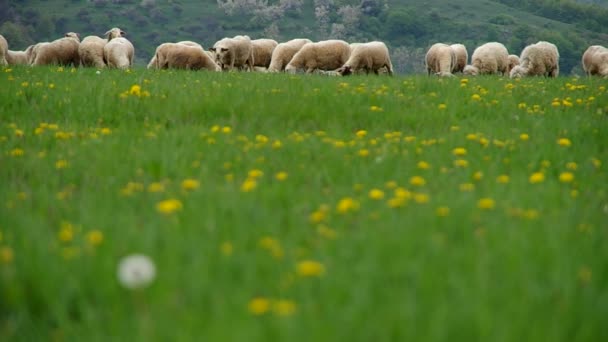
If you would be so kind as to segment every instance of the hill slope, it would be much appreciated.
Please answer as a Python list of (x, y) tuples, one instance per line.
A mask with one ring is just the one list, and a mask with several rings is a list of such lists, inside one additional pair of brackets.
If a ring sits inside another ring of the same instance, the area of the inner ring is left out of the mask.
[(566, 11), (558, 12), (552, 3), (539, 0), (523, 2), (516, 0), (456, 0), (448, 2), (437, 0), (411, 0), (407, 1), (387, 0), (295, 0), (268, 1), (266, 6), (250, 5), (256, 1), (241, 2), (250, 6), (230, 7), (230, 3), (220, 8), (217, 0), (145, 1), (118, 0), (108, 1), (100, 0), (90, 1), (68, 0), (48, 1), (24, 0), (17, 3), (0, 2), (0, 33), (7, 37), (13, 49), (22, 49), (35, 42), (53, 39), (67, 31), (77, 31), (83, 36), (94, 34), (101, 35), (109, 28), (117, 26), (127, 31), (136, 48), (137, 64), (144, 64), (151, 56), (156, 46), (162, 42), (186, 39), (200, 41), (206, 48), (222, 37), (245, 33), (255, 38), (263, 36), (283, 40), (299, 37), (308, 37), (314, 40), (332, 37), (352, 41), (383, 40), (390, 46), (397, 71), (403, 73), (422, 72), (424, 51), (436, 41), (463, 42), (471, 52), (480, 44), (489, 41), (502, 41), (512, 53), (518, 54), (526, 44), (542, 39), (554, 42), (560, 50), (563, 73), (580, 72), (580, 56), (588, 45), (608, 43), (608, 25), (604, 25), (604, 17), (608, 19), (608, 10), (598, 6), (563, 1)]

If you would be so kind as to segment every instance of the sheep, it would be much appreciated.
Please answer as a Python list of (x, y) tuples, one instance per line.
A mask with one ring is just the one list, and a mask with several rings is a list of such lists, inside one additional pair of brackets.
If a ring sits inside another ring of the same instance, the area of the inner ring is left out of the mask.
[(452, 73), (461, 72), (463, 72), (464, 69), (467, 64), (468, 60), (468, 53), (465, 46), (462, 44), (453, 44), (449, 46), (453, 49), (456, 56), (456, 62), (454, 66), (453, 65)]
[(250, 37), (238, 35), (232, 38), (224, 38), (216, 42), (210, 50), (214, 53), (216, 62), (221, 66), (222, 70), (232, 70), (235, 68), (244, 68), (250, 71), (252, 70), (255, 64), (252, 45)]
[(104, 39), (97, 36), (86, 36), (81, 42), (79, 46), (79, 52), (80, 62), (81, 66), (88, 67), (104, 68), (106, 65), (104, 61), (103, 55), (103, 51), (104, 47), (107, 42), (107, 39)]
[(134, 53), (134, 48), (131, 42), (124, 37), (124, 32), (117, 28), (114, 28), (105, 33), (108, 41), (103, 49), (103, 58), (107, 66), (111, 68), (127, 69), (133, 65)]
[(386, 68), (389, 75), (393, 76), (393, 69), (387, 46), (383, 42), (375, 41), (373, 42), (357, 44), (353, 48), (351, 43), (352, 50), (349, 58), (342, 67), (340, 67), (337, 71), (341, 76), (349, 75), (359, 70), (363, 70), (368, 74), (370, 70), (377, 74), (381, 68)]
[(508, 69), (508, 52), (506, 48), (503, 44), (495, 42), (489, 42), (491, 43), (486, 43), (476, 48), (471, 57), (471, 65), (467, 65), (463, 70), (463, 74), (473, 76), (498, 73), (505, 75)]
[(588, 48), (583, 55), (582, 60), (582, 65), (585, 72), (587, 76), (598, 75), (608, 79), (608, 49), (602, 46), (598, 45), (593, 45)]
[(254, 61), (254, 67), (260, 67), (267, 68), (270, 66), (272, 55), (274, 50), (278, 44), (276, 40), (270, 39), (257, 39), (251, 41), (253, 51)]
[(559, 73), (559, 53), (557, 48), (554, 44), (544, 41), (541, 41), (527, 46), (522, 52), (520, 56), (520, 65), (516, 66), (511, 70), (510, 75), (511, 78), (515, 78), (527, 76), (540, 76), (557, 77)]
[(307, 73), (311, 73), (317, 69), (325, 70), (325, 71), (338, 69), (349, 59), (351, 50), (348, 43), (342, 40), (327, 40), (314, 43), (307, 43), (295, 54), (285, 69), (285, 72), (294, 73), (299, 69), (305, 69)]
[(172, 68), (196, 70), (203, 69), (214, 71), (221, 71), (221, 67), (204, 51), (201, 45), (190, 42), (181, 42), (177, 43), (165, 43), (160, 45), (156, 50), (155, 56), (148, 66), (148, 68), (152, 68), (163, 69)]
[(0, 36), (0, 65), (8, 65), (8, 60), (7, 62), (6, 56), (8, 53), (8, 43), (5, 38), (1, 35)]
[(17, 51), (7, 50), (7, 53), (6, 58), (9, 65), (25, 65), (29, 64), (27, 50), (25, 51)]
[(77, 33), (69, 32), (62, 38), (49, 42), (38, 43), (32, 48), (29, 60), (30, 64), (34, 66), (45, 65), (68, 65), (79, 66), (79, 57), (78, 52), (80, 40)]
[(519, 56), (512, 54), (508, 56), (508, 67), (507, 74), (510, 74), (510, 71), (516, 66), (520, 64)]
[(434, 74), (443, 77), (449, 77), (453, 76), (452, 71), (456, 63), (456, 52), (449, 45), (441, 43), (436, 43), (429, 48), (425, 57), (425, 61), (428, 75)]
[(268, 68), (268, 72), (279, 72), (284, 70), (286, 66), (291, 60), (296, 53), (307, 43), (312, 43), (312, 41), (308, 39), (297, 38), (283, 43), (278, 44), (273, 51), (270, 64)]
[[(156, 51), (155, 53), (150, 61), (147, 66), (148, 69), (160, 69), (158, 65)], [(176, 44), (180, 44), (190, 46), (198, 47), (204, 50), (203, 46), (201, 44), (191, 41), (181, 41), (176, 43)], [(207, 51), (205, 51), (206, 54), (213, 60), (214, 60), (214, 56), (211, 52)], [(157, 50), (160, 46), (160, 44), (158, 48), (157, 46)]]

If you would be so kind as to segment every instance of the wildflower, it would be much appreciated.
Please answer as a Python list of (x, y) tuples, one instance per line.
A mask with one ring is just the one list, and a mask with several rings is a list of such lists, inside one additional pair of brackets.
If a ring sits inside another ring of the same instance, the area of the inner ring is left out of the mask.
[(438, 105), (438, 109), (441, 110), (445, 110), (447, 107), (447, 105), (443, 103), (442, 103)]
[(430, 198), (428, 194), (422, 193), (417, 193), (413, 195), (413, 197), (414, 201), (419, 204), (424, 204), (429, 202)]
[(369, 198), (375, 200), (380, 200), (384, 198), (384, 193), (382, 190), (378, 189), (375, 188), (375, 189), (370, 190), (369, 194)]
[(261, 248), (266, 250), (269, 251), (272, 256), (277, 259), (281, 259), (282, 258), (284, 254), (283, 250), (279, 241), (271, 237), (267, 236), (262, 238), (261, 238), (258, 243)]
[(56, 160), (55, 167), (57, 169), (64, 169), (68, 167), (69, 165), (68, 161), (66, 160), (58, 160), (57, 162)]
[(290, 316), (294, 314), (296, 310), (296, 305), (294, 301), (285, 299), (279, 299), (274, 302), (272, 308), (273, 313), (278, 316)]
[(317, 226), (317, 233), (321, 236), (328, 239), (335, 239), (337, 236), (337, 232), (334, 230), (322, 224)]
[(472, 183), (463, 183), (459, 185), (459, 187), (460, 191), (467, 192), (473, 191), (475, 189), (475, 185)]
[(10, 155), (14, 157), (19, 157), (24, 155), (24, 150), (19, 148), (16, 148), (10, 151)]
[(287, 179), (288, 177), (288, 173), (283, 171), (282, 171), (275, 174), (275, 179), (279, 181), (283, 181)]
[(372, 105), (370, 108), (370, 110), (374, 112), (379, 112), (384, 110), (382, 108), (378, 106)]
[(401, 197), (392, 197), (394, 198), (390, 198), (387, 202), (387, 205), (391, 208), (396, 208), (403, 207), (406, 203), (406, 199)]
[(568, 183), (573, 181), (574, 179), (574, 174), (570, 172), (562, 172), (559, 176), (559, 181), (563, 183)]
[(424, 186), (426, 183), (425, 179), (422, 177), (418, 176), (414, 176), (410, 178), (410, 184), (414, 186)]
[(545, 177), (543, 172), (535, 172), (529, 177), (529, 181), (531, 184), (535, 184), (543, 182)]
[(257, 183), (255, 179), (248, 178), (242, 183), (241, 187), (241, 191), (244, 192), (249, 192), (253, 190), (257, 187)]
[(279, 140), (275, 140), (272, 144), (272, 148), (275, 149), (280, 149), (282, 146), (282, 142)]
[(367, 131), (365, 130), (360, 130), (356, 132), (356, 136), (359, 138), (362, 138), (366, 136), (367, 135)]
[(601, 167), (602, 163), (599, 159), (595, 158), (593, 158), (591, 159), (592, 163), (596, 169), (599, 169)]
[(322, 206), (317, 210), (315, 211), (310, 214), (309, 219), (311, 223), (319, 223), (324, 221), (327, 217), (328, 208), (326, 206)]
[(475, 101), (479, 101), (481, 100), (481, 96), (478, 94), (473, 94), (471, 97), (471, 99)]
[(97, 230), (93, 230), (89, 232), (88, 231), (86, 238), (88, 243), (92, 246), (96, 246), (100, 245), (103, 241), (103, 234), (101, 231)]
[(490, 198), (481, 198), (478, 202), (477, 204), (478, 208), (485, 210), (490, 210), (494, 208), (495, 204), (494, 200)]
[(251, 299), (248, 305), (248, 311), (254, 315), (262, 315), (266, 313), (270, 310), (270, 305), (271, 303), (269, 299), (262, 297), (256, 297), (252, 299)]
[(362, 157), (367, 157), (369, 154), (370, 153), (368, 149), (362, 149), (358, 151), (358, 155)]
[(142, 288), (151, 284), (155, 278), (156, 274), (156, 268), (154, 262), (148, 256), (141, 254), (134, 254), (124, 257), (119, 263), (117, 273), (118, 280), (123, 287), (130, 289)]
[(355, 200), (349, 197), (345, 197), (340, 200), (337, 205), (336, 208), (337, 211), (342, 214), (354, 211), (357, 211), (359, 208), (359, 203)]
[(59, 240), (63, 242), (69, 242), (73, 240), (74, 234), (74, 229), (72, 224), (68, 222), (62, 222), (61, 225), (58, 235)]
[(453, 149), (452, 153), (457, 156), (463, 156), (467, 154), (466, 148), (458, 147)]
[(523, 133), (519, 135), (520, 139), (520, 140), (525, 141), (529, 140), (529, 135), (525, 133)]
[(446, 206), (441, 206), (436, 209), (436, 215), (440, 217), (444, 217), (448, 216), (450, 212), (450, 208)]
[(397, 187), (398, 185), (396, 181), (390, 180), (392, 181), (389, 181), (385, 183), (385, 187), (389, 189), (393, 189)]
[(132, 85), (129, 91), (130, 96), (131, 95), (138, 96), (138, 97), (141, 96), (141, 86), (140, 86), (136, 84), (134, 85)]
[(417, 164), (417, 168), (422, 169), (428, 169), (430, 168), (430, 164), (424, 161), (419, 161)]
[(164, 191), (164, 187), (163, 183), (158, 182), (154, 182), (148, 185), (148, 192), (155, 193), (162, 192)]
[(571, 146), (571, 141), (569, 139), (565, 138), (559, 138), (557, 142), (559, 146), (567, 147)]
[(454, 161), (454, 166), (459, 167), (465, 168), (468, 167), (468, 161), (463, 159), (458, 159)]
[(222, 127), (222, 132), (225, 134), (230, 134), (232, 130), (231, 127), (227, 126), (223, 126), (225, 127)]
[(223, 255), (228, 256), (232, 255), (233, 251), (233, 247), (232, 243), (228, 242), (223, 242), (220, 246), (220, 250)]
[(299, 276), (304, 277), (317, 277), (322, 276), (325, 272), (325, 268), (323, 264), (319, 262), (312, 260), (306, 260), (298, 263), (296, 267), (296, 271)]
[(478, 171), (474, 173), (472, 177), (475, 181), (478, 181), (482, 179), (483, 177), (483, 172), (479, 171)]
[(192, 179), (186, 179), (182, 181), (181, 186), (183, 190), (189, 191), (194, 190), (198, 188), (200, 184), (198, 180)]
[(263, 172), (263, 171), (257, 169), (253, 169), (248, 172), (248, 178), (254, 179), (262, 177), (264, 173)]
[(508, 175), (506, 175), (502, 174), (504, 175), (499, 175), (496, 180), (498, 183), (505, 184), (509, 182), (510, 178)]
[(157, 211), (163, 214), (167, 215), (172, 214), (178, 211), (182, 210), (183, 207), (182, 202), (176, 199), (168, 199), (157, 203), (156, 207)]
[(566, 168), (570, 170), (574, 170), (573, 171), (577, 170), (578, 166), (575, 162), (569, 162), (566, 164)]

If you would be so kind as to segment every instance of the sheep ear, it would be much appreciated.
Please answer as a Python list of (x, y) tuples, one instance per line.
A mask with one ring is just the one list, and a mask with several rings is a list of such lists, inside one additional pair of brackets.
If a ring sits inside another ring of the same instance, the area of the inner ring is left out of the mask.
[(211, 47), (209, 50), (212, 52), (216, 52), (216, 48), (215, 47)]
[(111, 30), (107, 31), (104, 35), (104, 36), (109, 37), (109, 36), (111, 32)]
[(120, 32), (121, 36), (126, 36), (127, 35), (126, 32), (125, 32), (121, 30)]
[(221, 48), (221, 51), (224, 52), (228, 51), (228, 48)]

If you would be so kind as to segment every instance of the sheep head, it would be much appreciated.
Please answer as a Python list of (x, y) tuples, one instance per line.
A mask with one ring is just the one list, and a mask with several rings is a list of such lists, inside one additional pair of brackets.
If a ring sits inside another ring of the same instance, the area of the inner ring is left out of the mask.
[(109, 41), (114, 38), (117, 38), (126, 36), (126, 33), (122, 30), (116, 27), (111, 29), (104, 34), (108, 40)]
[(351, 75), (352, 73), (352, 67), (347, 65), (345, 65), (336, 70), (336, 71), (339, 75), (344, 76)]
[(479, 69), (476, 67), (471, 65), (467, 65), (463, 70), (463, 74), (466, 75), (473, 76), (477, 76), (479, 73)]
[(525, 69), (520, 65), (516, 65), (510, 72), (509, 78), (520, 78), (524, 76), (525, 74)]
[(69, 32), (65, 34), (64, 37), (69, 38), (76, 39), (74, 40), (80, 41), (79, 34), (74, 32)]

